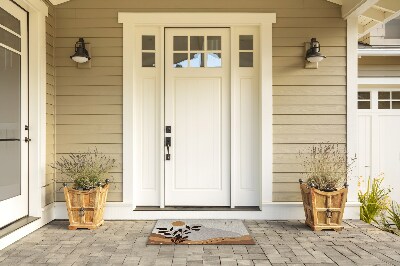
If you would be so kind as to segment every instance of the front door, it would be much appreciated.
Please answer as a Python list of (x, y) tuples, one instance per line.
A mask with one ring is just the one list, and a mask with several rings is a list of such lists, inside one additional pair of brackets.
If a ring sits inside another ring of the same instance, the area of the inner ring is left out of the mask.
[(28, 135), (28, 131), (24, 128), (28, 123), (28, 100), (27, 69), (28, 65), (27, 58), (27, 13), (12, 2), (8, 0), (0, 0), (0, 228), (9, 224), (28, 214), (28, 145), (24, 140)]
[(165, 123), (166, 127), (165, 168), (165, 206), (230, 206), (230, 200), (230, 42), (230, 31), (226, 28), (168, 28), (165, 32)]

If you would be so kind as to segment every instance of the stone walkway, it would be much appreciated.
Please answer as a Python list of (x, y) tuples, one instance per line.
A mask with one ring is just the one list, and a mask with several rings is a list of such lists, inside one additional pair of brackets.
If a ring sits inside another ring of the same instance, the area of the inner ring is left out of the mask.
[(229, 245), (167, 246), (146, 245), (147, 238), (155, 223), (154, 221), (108, 221), (100, 229), (93, 231), (84, 230), (70, 231), (66, 229), (67, 221), (55, 221), (49, 224), (0, 252), (0, 265), (42, 265), (50, 264), (73, 265), (223, 265), (400, 265), (400, 237), (379, 230), (360, 221), (345, 221), (345, 228), (342, 232), (326, 231), (313, 233), (299, 221), (249, 221), (245, 222), (258, 244), (246, 246), (242, 245), (233, 246)]

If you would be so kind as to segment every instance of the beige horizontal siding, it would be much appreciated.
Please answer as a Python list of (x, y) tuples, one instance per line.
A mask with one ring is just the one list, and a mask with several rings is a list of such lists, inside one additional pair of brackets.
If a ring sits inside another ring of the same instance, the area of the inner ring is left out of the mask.
[(54, 202), (55, 198), (55, 171), (49, 166), (54, 164), (55, 158), (55, 90), (56, 85), (55, 82), (56, 78), (54, 57), (55, 58), (55, 20), (55, 10), (51, 3), (47, 2), (49, 14), (46, 18), (46, 90), (46, 160), (46, 173), (45, 182), (42, 187), (44, 198), (42, 201), (44, 206)]
[(359, 77), (400, 77), (400, 62), (399, 57), (395, 56), (390, 57), (386, 56), (378, 57), (372, 56), (370, 57), (363, 57), (359, 58), (358, 62), (359, 72)]
[[(300, 196), (297, 184), (300, 170), (295, 156), (299, 151), (314, 143), (331, 141), (344, 144), (346, 139), (346, 23), (341, 17), (341, 7), (324, 0), (253, 0), (245, 1), (239, 0), (171, 1), (150, 0), (146, 1), (106, 0), (73, 0), (57, 6), (56, 50), (57, 82), (57, 154), (61, 155), (70, 152), (81, 151), (94, 146), (107, 153), (122, 158), (122, 25), (117, 23), (117, 12), (191, 12), (272, 12), (277, 14), (277, 23), (273, 25), (273, 86), (274, 104), (273, 108), (274, 142), (273, 197), (274, 201), (299, 201)], [(78, 69), (68, 56), (73, 52), (72, 48), (78, 37), (83, 37), (92, 44), (92, 69)], [(304, 43), (313, 37), (317, 37), (321, 44), (321, 51), (329, 57), (321, 62), (319, 69), (304, 69)], [(117, 172), (119, 179), (115, 180), (115, 186), (110, 193), (110, 201), (122, 201), (122, 172)], [(62, 194), (57, 193), (57, 200), (63, 200)], [(58, 185), (64, 181), (62, 177), (57, 179)]]

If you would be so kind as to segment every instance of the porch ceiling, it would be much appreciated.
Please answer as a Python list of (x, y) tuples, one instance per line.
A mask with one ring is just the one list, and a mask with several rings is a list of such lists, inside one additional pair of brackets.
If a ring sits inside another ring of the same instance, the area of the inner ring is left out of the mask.
[(400, 0), (326, 0), (328, 1), (342, 6), (342, 14), (343, 18), (347, 18), (351, 16), (358, 16), (358, 32), (359, 38), (361, 38), (368, 34), (373, 30), (377, 28), (400, 15)]

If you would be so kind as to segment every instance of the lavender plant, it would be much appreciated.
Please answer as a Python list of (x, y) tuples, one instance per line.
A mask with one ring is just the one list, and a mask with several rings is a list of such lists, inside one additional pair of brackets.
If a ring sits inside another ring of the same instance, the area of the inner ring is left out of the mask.
[(299, 156), (302, 160), (303, 174), (306, 178), (306, 182), (310, 185), (324, 191), (334, 191), (343, 187), (347, 181), (347, 175), (351, 170), (351, 166), (354, 162), (356, 158), (352, 158), (348, 163), (347, 156), (347, 151), (343, 148), (342, 150), (338, 144), (320, 143), (320, 144), (312, 146), (304, 152), (299, 152)]
[(111, 169), (115, 166), (116, 160), (110, 157), (99, 152), (97, 148), (91, 150), (90, 149), (86, 152), (80, 153), (71, 153), (67, 156), (62, 156), (52, 167), (61, 173), (66, 175), (74, 184), (74, 188), (77, 189), (89, 190), (97, 186), (105, 179)]

